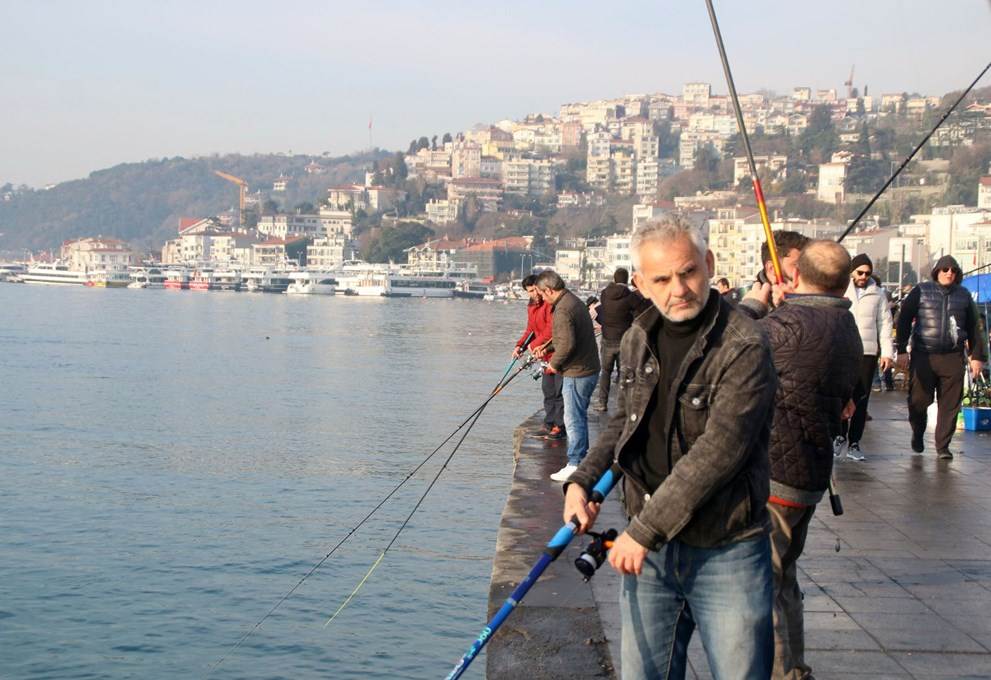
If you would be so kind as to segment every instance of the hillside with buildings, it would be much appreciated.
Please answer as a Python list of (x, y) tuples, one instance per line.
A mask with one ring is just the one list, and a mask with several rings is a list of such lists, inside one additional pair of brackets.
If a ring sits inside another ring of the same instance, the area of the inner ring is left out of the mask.
[[(563, 104), (557, 112), (480, 125), (457, 133), (412, 141), (407, 151), (334, 159), (293, 156), (163, 160), (122, 166), (44, 191), (0, 187), (0, 248), (52, 249), (68, 237), (104, 235), (159, 253), (164, 263), (231, 259), (243, 263), (284, 258), (325, 267), (352, 257), (402, 261), (412, 257), (421, 264), (474, 263), (492, 279), (515, 277), (535, 266), (553, 266), (583, 287), (599, 287), (617, 266), (628, 266), (627, 249), (631, 228), (666, 211), (681, 210), (707, 226), (721, 275), (742, 286), (753, 278), (763, 234), (729, 96), (714, 93), (709, 83), (687, 83), (680, 94), (629, 95), (615, 100)], [(847, 93), (798, 87), (783, 97), (764, 92), (742, 95), (741, 102), (774, 228), (788, 228), (818, 237), (837, 237), (958, 96), (926, 96), (898, 93), (867, 96), (848, 83)], [(975, 92), (951, 115), (844, 244), (872, 256), (887, 283), (916, 275), (934, 253), (951, 252), (963, 263), (991, 262), (991, 164), (991, 88)], [(129, 192), (124, 178), (144, 182)]]

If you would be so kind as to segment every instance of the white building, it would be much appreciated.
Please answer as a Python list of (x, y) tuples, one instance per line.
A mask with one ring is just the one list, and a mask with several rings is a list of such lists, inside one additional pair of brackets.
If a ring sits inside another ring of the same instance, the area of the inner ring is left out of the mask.
[(978, 188), (978, 196), (977, 207), (985, 209), (991, 209), (991, 176), (980, 178)]

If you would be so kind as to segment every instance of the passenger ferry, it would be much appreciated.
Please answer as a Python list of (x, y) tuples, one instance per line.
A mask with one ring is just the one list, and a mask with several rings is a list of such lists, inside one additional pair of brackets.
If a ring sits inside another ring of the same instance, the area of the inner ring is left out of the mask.
[(214, 270), (209, 268), (194, 269), (190, 275), (188, 285), (190, 290), (207, 291), (217, 289)]
[(455, 290), (460, 284), (477, 279), (477, 270), (473, 268), (452, 268), (441, 270), (431, 270), (420, 268), (401, 267), (397, 271), (373, 272), (350, 288), (354, 295), (363, 296), (442, 298), (453, 298)]
[(71, 270), (68, 265), (61, 263), (38, 263), (31, 266), (24, 272), (19, 275), (20, 279), (25, 283), (55, 285), (87, 285), (89, 281), (89, 274), (83, 270)]
[(164, 288), (170, 290), (185, 290), (189, 289), (190, 273), (188, 269), (184, 267), (170, 267), (164, 271), (165, 277)]

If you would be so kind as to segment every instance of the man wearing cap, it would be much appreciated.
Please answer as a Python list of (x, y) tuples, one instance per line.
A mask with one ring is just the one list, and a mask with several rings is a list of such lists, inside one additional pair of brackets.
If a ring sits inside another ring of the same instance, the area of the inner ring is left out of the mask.
[[(934, 400), (934, 393), (939, 396), (935, 435), (936, 454), (940, 460), (953, 460), (949, 446), (956, 428), (956, 420), (962, 401), (965, 364), (969, 352), (969, 369), (975, 377), (981, 373), (987, 360), (986, 345), (978, 330), (978, 313), (976, 304), (967, 289), (961, 286), (962, 272), (954, 257), (944, 256), (937, 261), (931, 273), (932, 280), (921, 283), (914, 287), (903, 302), (897, 326), (897, 365), (909, 370), (908, 410), (912, 432), (911, 447), (916, 454), (924, 452), (924, 436), (927, 424), (927, 410)], [(906, 352), (911, 339), (911, 359)]]
[(893, 357), (892, 333), (893, 329), (892, 318), (886, 295), (872, 277), (873, 267), (869, 255), (860, 253), (851, 260), (851, 280), (845, 296), (851, 303), (851, 309), (858, 327), (864, 351), (860, 364), (857, 383), (853, 397), (856, 409), (848, 425), (846, 437), (842, 433), (833, 440), (833, 453), (837, 458), (842, 454), (844, 445), (848, 444), (846, 456), (853, 460), (861, 461), (865, 458), (860, 448), (860, 441), (864, 431), (873, 378), (880, 362), (880, 369), (882, 373), (890, 367)]

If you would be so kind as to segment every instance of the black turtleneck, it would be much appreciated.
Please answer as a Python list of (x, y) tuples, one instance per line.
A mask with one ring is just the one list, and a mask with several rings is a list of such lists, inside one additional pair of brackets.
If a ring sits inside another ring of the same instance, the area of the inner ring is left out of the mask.
[(682, 322), (673, 322), (661, 317), (650, 340), (659, 364), (658, 383), (647, 409), (648, 422), (643, 450), (646, 455), (640, 457), (633, 467), (649, 489), (656, 489), (670, 473), (671, 461), (666, 416), (672, 392), (671, 388), (686, 356), (694, 344), (705, 321), (714, 313), (712, 308), (719, 305), (719, 296), (711, 291), (706, 306), (695, 318)]

